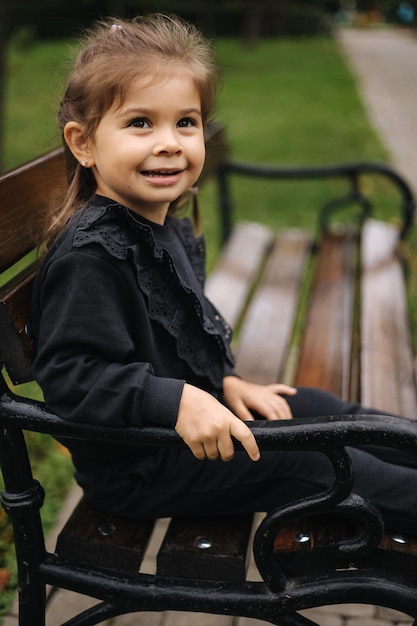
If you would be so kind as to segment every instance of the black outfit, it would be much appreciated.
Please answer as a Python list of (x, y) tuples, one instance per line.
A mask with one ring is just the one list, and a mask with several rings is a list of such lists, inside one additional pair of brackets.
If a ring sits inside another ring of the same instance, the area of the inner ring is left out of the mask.
[[(221, 400), (223, 377), (234, 373), (234, 360), (230, 350), (231, 328), (203, 294), (205, 251), (203, 238), (195, 238), (189, 220), (168, 217), (163, 227), (140, 218), (125, 207), (96, 195), (90, 204), (74, 216), (66, 229), (49, 251), (38, 274), (33, 297), (33, 328), (37, 343), (35, 375), (43, 390), (47, 405), (65, 419), (116, 426), (147, 424), (160, 424), (174, 427), (184, 383), (188, 382), (206, 390)], [(333, 482), (333, 472), (327, 457), (317, 452), (263, 452), (260, 462), (252, 462), (245, 452), (237, 452), (231, 462), (197, 461), (189, 450), (169, 450), (138, 448), (68, 440), (64, 443), (71, 451), (78, 481), (88, 499), (104, 510), (139, 518), (194, 513), (211, 514), (270, 510), (281, 503), (311, 494)], [(393, 451), (352, 449), (357, 491), (381, 507), (389, 524), (404, 532), (417, 530), (416, 460), (410, 455), (402, 455)], [(356, 405), (348, 405), (332, 395), (316, 389), (300, 388), (296, 396), (287, 398), (295, 419), (315, 415), (375, 412)]]

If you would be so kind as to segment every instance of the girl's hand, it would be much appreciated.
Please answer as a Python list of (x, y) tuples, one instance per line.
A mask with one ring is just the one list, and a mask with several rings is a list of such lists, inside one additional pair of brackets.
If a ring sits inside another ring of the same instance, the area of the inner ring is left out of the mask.
[(225, 406), (208, 393), (198, 388), (186, 383), (183, 390), (175, 429), (191, 450), (196, 458), (200, 460), (206, 459), (215, 460), (220, 456), (223, 461), (230, 461), (234, 455), (233, 437), (240, 441), (251, 459), (256, 462), (260, 457), (259, 448), (253, 435), (249, 428)]
[(298, 391), (293, 387), (279, 383), (267, 385), (260, 385), (246, 381), (234, 376), (228, 376), (224, 378), (224, 399), (226, 403), (235, 414), (243, 421), (253, 421), (254, 418), (250, 411), (255, 411), (268, 420), (275, 420), (292, 419), (291, 411), (286, 399), (279, 394), (290, 395), (295, 395)]

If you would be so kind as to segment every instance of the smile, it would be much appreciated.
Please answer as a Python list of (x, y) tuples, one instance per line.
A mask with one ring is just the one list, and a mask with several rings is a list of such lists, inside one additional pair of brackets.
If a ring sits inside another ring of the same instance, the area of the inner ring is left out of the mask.
[(183, 171), (178, 169), (177, 169), (175, 170), (155, 170), (143, 171), (140, 173), (144, 176), (149, 177), (170, 177), (175, 176), (181, 173)]

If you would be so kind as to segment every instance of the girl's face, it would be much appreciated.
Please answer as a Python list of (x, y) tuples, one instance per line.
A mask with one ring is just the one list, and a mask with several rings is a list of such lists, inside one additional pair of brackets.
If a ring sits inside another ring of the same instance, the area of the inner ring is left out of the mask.
[(191, 77), (175, 71), (158, 77), (142, 77), (134, 80), (121, 106), (114, 106), (103, 115), (92, 139), (88, 142), (89, 160), (97, 185), (97, 193), (121, 203), (139, 215), (157, 223), (163, 224), (170, 204), (193, 185), (199, 177), (204, 163), (205, 151), (200, 96)]

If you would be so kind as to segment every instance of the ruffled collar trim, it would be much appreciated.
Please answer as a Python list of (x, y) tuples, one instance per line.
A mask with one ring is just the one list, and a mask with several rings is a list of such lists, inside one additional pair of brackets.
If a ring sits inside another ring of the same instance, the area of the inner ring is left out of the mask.
[(203, 237), (194, 237), (192, 224), (187, 218), (179, 219), (168, 217), (164, 226), (156, 225), (135, 215), (125, 207), (100, 196), (95, 196), (94, 201), (80, 214), (73, 236), (73, 246), (79, 248), (92, 243), (99, 244), (113, 257), (119, 260), (133, 259), (139, 286), (146, 295), (149, 317), (163, 326), (176, 341), (177, 353), (199, 377), (204, 377), (217, 389), (221, 389), (224, 373), (224, 360), (233, 366), (234, 360), (230, 347), (232, 332), (230, 326), (210, 302), (186, 285), (178, 274), (170, 254), (163, 246), (163, 242), (177, 237), (182, 241), (203, 291), (205, 276), (205, 246)]

